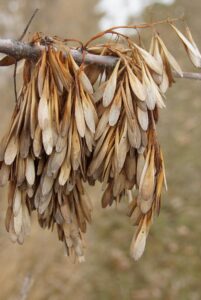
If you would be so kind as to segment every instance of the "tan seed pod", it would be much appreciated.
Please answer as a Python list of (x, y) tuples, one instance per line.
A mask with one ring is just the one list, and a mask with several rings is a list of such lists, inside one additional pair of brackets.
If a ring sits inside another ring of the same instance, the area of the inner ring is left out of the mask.
[(7, 181), (8, 183), (10, 172), (10, 167), (4, 163), (3, 162), (0, 168), (0, 187), (6, 185)]
[(51, 176), (52, 177), (45, 175), (41, 183), (41, 188), (42, 196), (46, 196), (51, 190), (54, 183), (54, 178)]
[(29, 156), (28, 158), (27, 156), (26, 163), (26, 167), (25, 176), (29, 185), (32, 186), (34, 184), (35, 180), (35, 168), (33, 159)]
[(89, 79), (85, 73), (85, 72), (81, 70), (81, 72), (80, 70), (78, 74), (79, 78), (79, 79), (83, 87), (83, 88), (87, 93), (92, 94), (93, 94), (93, 87)]
[(137, 113), (138, 121), (142, 129), (145, 131), (148, 129), (149, 121), (148, 116), (148, 112), (146, 111), (141, 110), (138, 106), (137, 108)]
[(157, 73), (161, 75), (162, 75), (163, 69), (162, 65), (157, 59), (144, 49), (140, 47), (137, 45), (134, 46), (139, 50), (141, 56), (142, 56), (146, 63), (149, 67), (151, 69)]
[(110, 108), (109, 117), (109, 125), (112, 126), (116, 125), (117, 122), (119, 118), (121, 110), (122, 103), (121, 92), (120, 88), (117, 92), (115, 97), (114, 98), (114, 99)]
[(85, 134), (85, 122), (83, 109), (79, 95), (76, 94), (75, 99), (75, 117), (77, 129), (79, 133), (80, 137), (82, 137), (83, 138)]
[(6, 148), (4, 156), (4, 160), (6, 165), (11, 165), (15, 159), (18, 151), (18, 140), (13, 137), (15, 136), (13, 136), (8, 143), (7, 147)]
[[(191, 59), (193, 58), (194, 63), (196, 60), (196, 66), (199, 67), (200, 67), (201, 57), (201, 55), (193, 40), (193, 44), (176, 28), (172, 23), (171, 26), (182, 41)], [(188, 35), (192, 41), (192, 35), (191, 35), (189, 30), (187, 28)]]
[(147, 226), (146, 221), (147, 223), (147, 217), (145, 216), (143, 220), (141, 225), (140, 226), (139, 224), (140, 228), (133, 237), (130, 248), (130, 254), (133, 259), (134, 257), (134, 260), (138, 260), (142, 255), (145, 249), (147, 234)]
[(152, 148), (150, 156), (150, 159), (149, 164), (146, 170), (143, 179), (142, 177), (142, 182), (139, 188), (139, 191), (140, 195), (144, 201), (148, 201), (151, 198), (153, 198), (153, 195), (155, 187), (155, 168), (154, 163), (155, 153), (154, 148)]
[(116, 64), (116, 65), (108, 81), (103, 94), (103, 105), (104, 107), (108, 107), (112, 101), (114, 97), (116, 88), (117, 82), (118, 69), (120, 64), (120, 59)]
[(40, 99), (38, 109), (38, 119), (39, 125), (42, 130), (45, 130), (49, 125), (49, 112), (47, 96), (43, 94), (41, 98)]
[(139, 100), (144, 101), (146, 98), (146, 92), (141, 82), (138, 78), (133, 72), (131, 68), (127, 65), (128, 75), (130, 85), (133, 92), (138, 98)]
[(43, 130), (42, 131), (42, 140), (44, 149), (47, 155), (50, 155), (52, 153), (53, 149), (53, 133), (50, 125)]
[(37, 126), (35, 132), (33, 143), (33, 150), (35, 157), (39, 158), (38, 157), (40, 156), (42, 148), (42, 132), (39, 126)]
[(181, 68), (178, 63), (172, 55), (168, 50), (165, 45), (161, 38), (158, 35), (157, 38), (159, 42), (162, 49), (163, 50), (166, 57), (173, 69), (182, 77), (183, 77), (183, 73), (181, 69)]
[(102, 207), (104, 208), (108, 206), (109, 204), (113, 202), (112, 188), (110, 184), (108, 184), (107, 188), (106, 188), (104, 193), (102, 197)]
[(194, 48), (195, 49), (196, 55), (190, 51), (188, 51), (189, 56), (191, 60), (195, 67), (196, 67), (200, 68), (201, 66), (201, 54), (193, 38), (190, 30), (188, 26), (186, 26), (186, 33), (189, 40)]

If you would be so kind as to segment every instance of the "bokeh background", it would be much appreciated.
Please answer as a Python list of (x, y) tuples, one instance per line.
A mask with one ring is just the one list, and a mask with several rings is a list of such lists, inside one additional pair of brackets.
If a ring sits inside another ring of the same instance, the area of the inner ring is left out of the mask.
[[(145, 253), (140, 261), (134, 262), (129, 255), (129, 246), (134, 231), (126, 215), (126, 207), (122, 205), (102, 210), (100, 203), (100, 193), (98, 188), (90, 190), (94, 205), (93, 222), (86, 236), (87, 243), (86, 256), (86, 262), (80, 265), (75, 264), (65, 257), (62, 244), (57, 241), (56, 234), (40, 229), (33, 217), (31, 235), (25, 242), (23, 246), (12, 244), (4, 227), (4, 221), (6, 205), (6, 189), (0, 189), (0, 300), (64, 300), (68, 299), (83, 300), (107, 300), (111, 299), (122, 300), (145, 300), (149, 299), (174, 300), (201, 300), (201, 158), (200, 154), (201, 146), (201, 82), (182, 79), (178, 79), (176, 83), (167, 94), (166, 104), (167, 108), (162, 111), (158, 129), (161, 143), (165, 156), (167, 177), (169, 189), (164, 194), (161, 214), (155, 221), (149, 236)], [(201, 23), (200, 19), (201, 5), (201, 0), (165, 0), (161, 1), (133, 0), (98, 1), (92, 0), (48, 0), (39, 1), (11, 0), (0, 0), (0, 36), (18, 38), (23, 30), (30, 16), (35, 8), (39, 7), (40, 11), (31, 25), (30, 32), (42, 31), (47, 34), (65, 37), (72, 37), (85, 40), (106, 26), (143, 21), (157, 20), (162, 18), (184, 15), (193, 33), (197, 44), (201, 47)], [(12, 76), (12, 68), (1, 68), (0, 73), (0, 137), (6, 128), (14, 106), (14, 96)], [(184, 69), (194, 71), (175, 35), (167, 26), (163, 26), (161, 30), (162, 36)], [(147, 31), (141, 34), (145, 42), (149, 36)]]

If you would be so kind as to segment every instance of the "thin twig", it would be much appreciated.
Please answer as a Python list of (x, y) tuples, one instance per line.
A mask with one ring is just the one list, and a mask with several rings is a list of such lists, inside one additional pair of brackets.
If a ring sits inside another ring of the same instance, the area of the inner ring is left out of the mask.
[[(31, 44), (18, 41), (9, 39), (0, 39), (0, 53), (3, 53), (14, 57), (18, 60), (25, 58), (31, 59), (35, 60), (39, 58), (41, 54), (41, 52), (44, 48), (44, 46), (40, 46), (32, 45)], [(86, 51), (85, 59), (85, 63), (87, 64), (96, 63), (94, 64), (102, 65), (106, 67), (114, 67), (116, 63), (118, 60), (118, 58), (113, 56), (104, 56), (88, 53)], [(201, 73), (191, 72), (184, 72), (182, 77), (178, 74), (175, 72), (173, 72), (175, 78), (183, 78), (195, 80), (201, 80)], [(81, 64), (83, 59), (83, 53), (80, 51), (75, 49), (71, 49), (71, 54), (78, 64)]]
[(33, 19), (39, 10), (38, 8), (36, 9), (35, 10), (27, 24), (23, 32), (18, 40), (21, 41), (22, 41), (22, 40), (24, 37)]
[[(35, 9), (35, 10), (27, 24), (24, 30), (23, 31), (23, 32), (18, 40), (18, 41), (22, 41), (25, 35), (26, 34), (29, 27), (33, 19), (39, 10), (40, 9)], [(13, 79), (14, 81), (14, 88), (15, 100), (17, 104), (17, 84), (16, 79), (17, 65), (18, 61), (16, 60), (14, 67)]]
[(167, 23), (173, 23), (180, 20), (182, 18), (171, 18), (173, 19), (168, 18), (167, 19), (161, 20), (151, 23), (143, 23), (135, 25), (131, 25), (117, 26), (112, 27), (104, 31), (98, 33), (87, 41), (84, 45), (85, 48), (93, 41), (109, 33), (112, 33), (112, 31), (120, 29), (135, 29), (133, 30), (142, 29), (151, 28), (157, 26), (155, 25), (159, 25)]
[(17, 62), (16, 60), (14, 67), (13, 77), (14, 89), (15, 100), (16, 104), (18, 100), (17, 97), (17, 84), (16, 80), (17, 66)]

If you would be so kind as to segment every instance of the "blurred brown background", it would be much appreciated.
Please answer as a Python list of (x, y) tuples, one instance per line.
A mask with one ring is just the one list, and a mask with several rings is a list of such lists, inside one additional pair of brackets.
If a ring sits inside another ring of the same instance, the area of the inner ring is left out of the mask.
[[(197, 300), (201, 299), (201, 204), (201, 160), (200, 156), (201, 142), (201, 82), (178, 79), (176, 83), (167, 94), (167, 109), (162, 111), (158, 129), (161, 143), (165, 155), (167, 176), (169, 189), (163, 196), (163, 204), (160, 217), (156, 219), (149, 236), (145, 254), (139, 262), (134, 262), (129, 256), (129, 246), (133, 234), (133, 230), (126, 215), (126, 209), (123, 204), (118, 208), (113, 207), (102, 211), (100, 204), (100, 198), (96, 189), (91, 190), (94, 206), (93, 222), (88, 231), (87, 238), (86, 263), (79, 265), (75, 265), (66, 258), (61, 244), (57, 240), (56, 234), (41, 230), (34, 219), (32, 233), (23, 246), (12, 244), (4, 227), (4, 220), (6, 204), (6, 191), (1, 188), (0, 218), (0, 300), (64, 300), (68, 299), (87, 300), (131, 299), (136, 300), (154, 299), (173, 300)], [(19, 37), (34, 9), (39, 6), (40, 11), (31, 25), (30, 32), (41, 31), (52, 35), (56, 34), (63, 37), (72, 37), (85, 40), (99, 30), (98, 25), (101, 15), (94, 12), (94, 8), (98, 1), (90, 0), (60, 0), (28, 1), (0, 0), (0, 37)], [(185, 14), (196, 41), (201, 49), (201, 24), (200, 20), (201, 0), (177, 0), (172, 6), (164, 6), (160, 4), (155, 4), (147, 8), (144, 12), (142, 18), (147, 21)], [(14, 95), (12, 77), (12, 68), (0, 69), (0, 137), (5, 130), (14, 106)], [(170, 30), (163, 26), (161, 30), (162, 36), (182, 66), (184, 70), (195, 70), (189, 63), (182, 46), (178, 42), (174, 33), (170, 34)]]

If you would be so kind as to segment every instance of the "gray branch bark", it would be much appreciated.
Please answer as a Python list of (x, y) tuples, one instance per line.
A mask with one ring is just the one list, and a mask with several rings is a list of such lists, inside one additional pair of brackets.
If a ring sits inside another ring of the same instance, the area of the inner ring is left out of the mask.
[[(38, 46), (32, 45), (28, 43), (22, 42), (16, 40), (8, 39), (0, 39), (0, 53), (3, 53), (11, 56), (17, 59), (18, 60), (25, 58), (33, 59), (34, 60), (40, 57), (43, 46)], [(89, 53), (86, 53), (85, 58), (85, 63), (90, 64), (90, 63), (94, 63), (99, 65), (103, 65), (107, 67), (113, 67), (116, 63), (118, 59), (119, 58), (117, 58), (113, 56), (105, 56), (97, 55)], [(201, 73), (189, 72), (183, 72), (183, 77), (181, 77), (178, 73), (174, 72), (173, 73), (175, 78), (183, 78), (197, 80), (201, 80)], [(83, 56), (80, 50), (71, 49), (72, 56), (74, 57), (75, 61), (79, 64), (82, 62)]]

